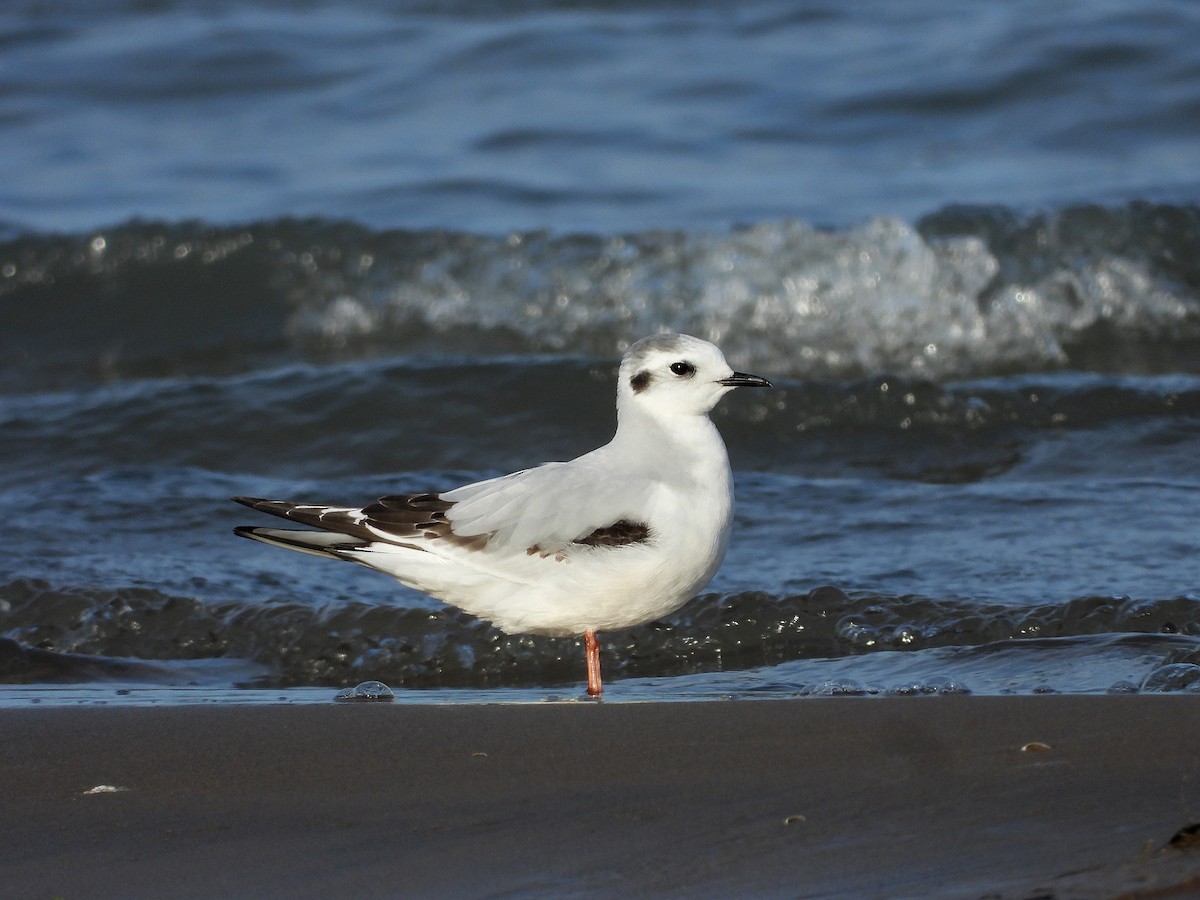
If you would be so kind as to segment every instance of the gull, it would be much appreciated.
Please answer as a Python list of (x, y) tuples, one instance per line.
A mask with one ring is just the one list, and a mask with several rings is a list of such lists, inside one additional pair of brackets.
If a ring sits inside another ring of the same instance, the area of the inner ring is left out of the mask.
[(620, 363), (616, 401), (617, 427), (611, 442), (568, 462), (552, 462), (444, 492), (386, 496), (360, 509), (234, 496), (236, 502), (317, 530), (241, 526), (235, 534), (283, 548), (362, 564), (494, 625), (505, 632), (584, 637), (588, 696), (599, 698), (603, 690), (597, 633), (636, 626), (672, 613), (703, 589), (724, 559), (730, 535), (734, 497), (727, 448), (708, 414), (724, 394), (737, 387), (770, 387), (768, 380), (733, 370), (715, 345), (687, 334), (657, 334), (633, 343)]

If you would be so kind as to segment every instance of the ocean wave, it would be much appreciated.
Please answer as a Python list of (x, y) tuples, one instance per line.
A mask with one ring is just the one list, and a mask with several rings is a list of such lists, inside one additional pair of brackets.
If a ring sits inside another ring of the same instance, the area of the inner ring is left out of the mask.
[(0, 345), (9, 360), (2, 386), (248, 370), (298, 360), (553, 354), (610, 359), (640, 335), (670, 328), (717, 340), (738, 365), (793, 378), (828, 380), (888, 374), (940, 381), (1072, 368), (1117, 372), (1196, 372), (1200, 340), (1200, 207), (1136, 203), (1117, 208), (1073, 207), (1032, 216), (997, 208), (950, 208), (912, 224), (880, 217), (849, 229), (827, 230), (796, 221), (764, 222), (722, 233), (656, 231), (624, 235), (562, 235), (538, 232), (494, 236), (438, 231), (375, 231), (345, 222), (280, 220), (238, 227), (134, 222), (87, 234), (12, 236), (0, 243)]
[[(154, 678), (153, 661), (230, 658), (254, 663), (266, 672), (256, 676), (258, 686), (345, 685), (371, 678), (407, 688), (525, 686), (570, 683), (579, 679), (582, 655), (578, 640), (509, 635), (456, 610), (345, 603), (322, 607), (283, 601), (210, 603), (149, 588), (106, 590), (57, 588), (42, 580), (23, 579), (0, 586), (7, 644), (0, 680), (42, 680), (57, 666), (59, 679), (137, 677), (140, 665)], [(605, 667), (620, 677), (646, 677), (743, 670), (807, 659), (833, 660), (884, 652), (971, 647), (973, 653), (998, 653), (1014, 643), (1108, 635), (1174, 635), (1189, 639), (1162, 654), (1163, 666), (1200, 666), (1198, 600), (1191, 596), (1150, 600), (1092, 596), (1019, 608), (912, 596), (890, 596), (822, 587), (802, 595), (780, 596), (757, 592), (703, 595), (672, 616), (645, 626), (605, 635)], [(115, 660), (116, 672), (105, 672), (105, 659)]]
[[(292, 366), (235, 376), (135, 380), (83, 390), (0, 397), (0, 452), (23, 481), (39, 473), (57, 480), (70, 477), (113, 478), (117, 489), (134, 469), (172, 470), (227, 471), (324, 478), (405, 471), (468, 479), (580, 454), (610, 437), (614, 426), (612, 365), (542, 357), (417, 365), (391, 360)], [(886, 376), (845, 383), (779, 382), (775, 391), (722, 404), (713, 414), (736, 459), (756, 467), (823, 472), (863, 465), (863, 456), (886, 461), (885, 469), (897, 477), (946, 483), (974, 481), (1004, 472), (1019, 462), (1030, 436), (1047, 430), (1084, 432), (1120, 423), (1154, 421), (1161, 441), (1165, 432), (1187, 433), (1200, 411), (1200, 378), (1191, 375), (1122, 377), (1062, 373), (948, 384)], [(1124, 426), (1109, 442), (1134, 440), (1137, 435)]]

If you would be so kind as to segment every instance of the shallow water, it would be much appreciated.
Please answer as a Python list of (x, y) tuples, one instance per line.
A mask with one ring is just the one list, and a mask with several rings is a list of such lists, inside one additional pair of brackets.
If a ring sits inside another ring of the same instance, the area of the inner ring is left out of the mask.
[(505, 635), (369, 572), (237, 541), (229, 532), (255, 515), (228, 502), (237, 493), (355, 504), (385, 493), (438, 489), (587, 451), (611, 436), (614, 364), (630, 341), (667, 327), (717, 340), (737, 368), (770, 377), (776, 390), (728, 396), (714, 415), (729, 444), (740, 505), (728, 560), (706, 593), (667, 620), (603, 637), (613, 699), (1200, 690), (1200, 476), (1200, 187), (1194, 109), (1200, 78), (1200, 13), (1193, 3), (1019, 5), (965, 13), (951, 4), (701, 7), (673, 4), (382, 5), (199, 4), (181, 1), (93, 14), (81, 4), (9, 5), (0, 14), (1, 97), (0, 300), (0, 498), (10, 515), (0, 582), (0, 676), (11, 685), (57, 685), (50, 696), (189, 698), (322, 696), (372, 678), (425, 700), (574, 698), (583, 673), (580, 642)]

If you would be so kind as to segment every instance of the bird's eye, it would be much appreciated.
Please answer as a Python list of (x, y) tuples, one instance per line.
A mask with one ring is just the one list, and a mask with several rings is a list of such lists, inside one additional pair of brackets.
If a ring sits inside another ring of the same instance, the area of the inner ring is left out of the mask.
[(676, 375), (682, 377), (689, 377), (693, 375), (696, 370), (694, 365), (686, 361), (678, 361), (670, 364), (670, 370)]

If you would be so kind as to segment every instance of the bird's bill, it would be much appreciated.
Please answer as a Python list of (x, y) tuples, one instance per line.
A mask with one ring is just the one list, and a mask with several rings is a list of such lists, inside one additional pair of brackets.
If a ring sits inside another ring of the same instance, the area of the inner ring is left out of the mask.
[(734, 372), (731, 376), (718, 380), (719, 384), (730, 387), (772, 387), (773, 385), (765, 379), (758, 376), (739, 372)]

